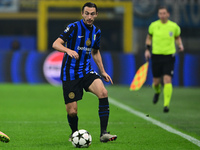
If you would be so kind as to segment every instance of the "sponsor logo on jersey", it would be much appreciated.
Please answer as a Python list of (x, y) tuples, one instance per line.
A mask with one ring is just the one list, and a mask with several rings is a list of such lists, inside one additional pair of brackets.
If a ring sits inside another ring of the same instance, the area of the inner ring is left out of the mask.
[(43, 68), (43, 72), (46, 79), (50, 84), (55, 85), (61, 85), (60, 75), (61, 69), (62, 61), (64, 54), (65, 53), (55, 51), (55, 52), (50, 53), (47, 57), (44, 62)]
[(80, 50), (86, 51), (86, 54), (89, 54), (90, 53), (92, 48), (83, 47), (79, 47), (78, 45), (77, 49)]

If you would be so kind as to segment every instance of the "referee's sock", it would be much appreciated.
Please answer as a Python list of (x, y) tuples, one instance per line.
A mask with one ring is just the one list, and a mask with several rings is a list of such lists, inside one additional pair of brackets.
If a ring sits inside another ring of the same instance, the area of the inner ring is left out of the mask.
[(101, 135), (105, 132), (107, 131), (107, 127), (109, 115), (109, 106), (108, 97), (104, 98), (100, 98), (99, 101), (99, 115), (100, 121), (101, 131)]
[(173, 88), (172, 83), (166, 83), (168, 84), (164, 84), (164, 88), (163, 92), (164, 96), (164, 107), (169, 107), (170, 102), (173, 90)]
[(160, 84), (156, 86), (153, 84), (152, 83), (152, 88), (153, 88), (156, 94), (160, 94), (161, 90), (161, 84)]
[(67, 116), (69, 125), (72, 131), (72, 133), (78, 130), (78, 116), (72, 117), (68, 115)]
[(153, 103), (156, 104), (158, 102), (160, 93), (161, 91), (161, 84), (160, 84), (156, 86), (153, 84), (152, 85), (153, 90), (154, 88), (155, 93), (153, 99)]

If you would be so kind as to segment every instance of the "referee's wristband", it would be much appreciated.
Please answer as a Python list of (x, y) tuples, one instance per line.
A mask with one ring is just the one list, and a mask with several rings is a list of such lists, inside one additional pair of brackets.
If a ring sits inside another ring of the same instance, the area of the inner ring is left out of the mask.
[(146, 47), (145, 45), (146, 49), (150, 50), (151, 49), (151, 45), (146, 45)]

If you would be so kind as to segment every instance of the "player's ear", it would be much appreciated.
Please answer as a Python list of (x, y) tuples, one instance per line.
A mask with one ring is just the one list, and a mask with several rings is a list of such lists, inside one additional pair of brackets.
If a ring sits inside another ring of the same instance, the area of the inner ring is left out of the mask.
[(168, 12), (167, 11), (168, 17), (169, 18), (170, 17), (170, 13)]
[(98, 12), (96, 12), (95, 17), (99, 16), (98, 15)]
[(84, 10), (85, 9), (81, 10), (81, 14), (83, 17), (84, 13)]

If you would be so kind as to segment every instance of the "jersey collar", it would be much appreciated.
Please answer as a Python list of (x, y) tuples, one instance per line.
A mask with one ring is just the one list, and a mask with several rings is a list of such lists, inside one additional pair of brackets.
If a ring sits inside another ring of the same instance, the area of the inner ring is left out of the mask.
[(85, 29), (92, 30), (93, 28), (93, 24), (92, 27), (88, 27), (83, 21), (83, 19), (81, 19), (81, 23)]

